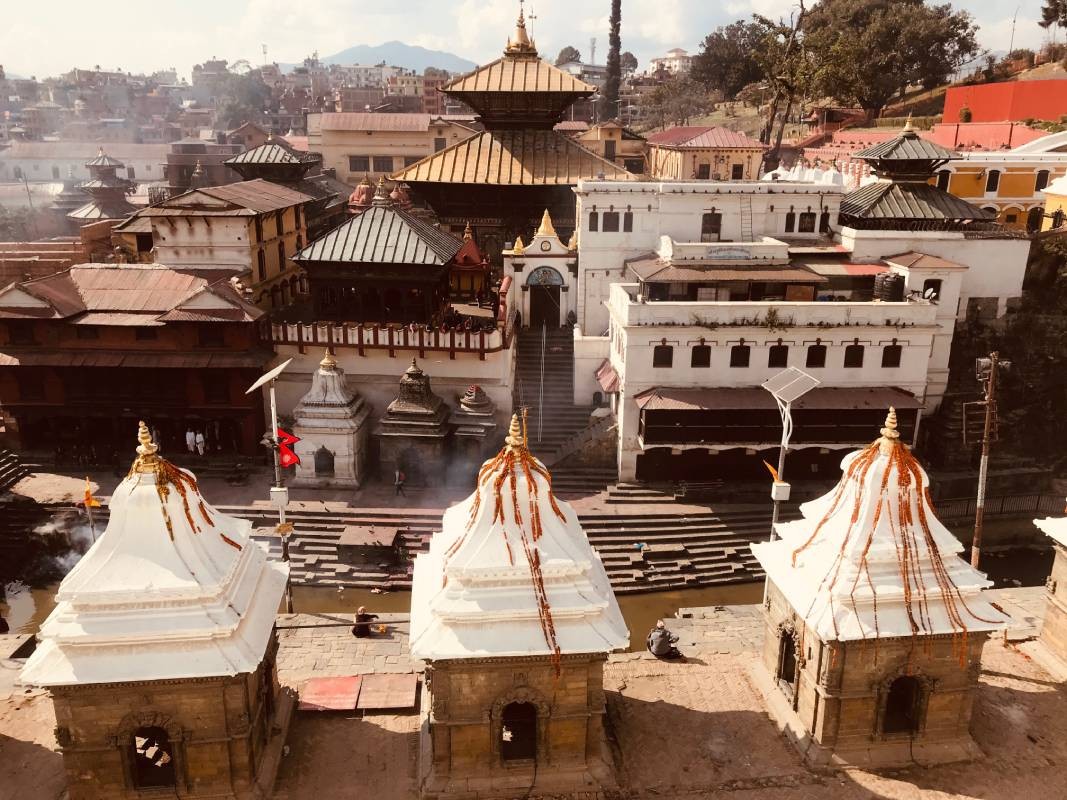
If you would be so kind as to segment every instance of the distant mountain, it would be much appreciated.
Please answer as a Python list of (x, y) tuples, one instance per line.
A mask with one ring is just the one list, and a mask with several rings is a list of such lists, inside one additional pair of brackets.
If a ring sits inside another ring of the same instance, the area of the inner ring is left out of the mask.
[(447, 52), (431, 50), (418, 46), (412, 46), (399, 41), (391, 41), (377, 46), (361, 45), (348, 48), (336, 54), (321, 59), (324, 64), (378, 64), (383, 62), (387, 65), (402, 67), (421, 73), (428, 67), (433, 67), (459, 73), (472, 71), (478, 64)]

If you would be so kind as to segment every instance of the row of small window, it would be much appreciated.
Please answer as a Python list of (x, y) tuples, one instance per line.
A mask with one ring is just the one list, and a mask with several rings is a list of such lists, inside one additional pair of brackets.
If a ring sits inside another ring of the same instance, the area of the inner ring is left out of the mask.
[[(729, 367), (734, 368), (748, 368), (751, 364), (752, 346), (742, 343), (731, 347)], [(767, 368), (784, 368), (788, 367), (789, 345), (779, 344), (768, 347)], [(843, 368), (863, 368), (865, 356), (865, 345), (853, 344), (845, 347)], [(809, 368), (822, 368), (826, 366), (827, 346), (822, 344), (814, 344), (807, 347), (805, 366)], [(901, 361), (903, 347), (898, 344), (890, 344), (882, 347), (881, 360), (881, 368), (899, 368)], [(653, 368), (669, 368), (673, 366), (674, 354), (674, 347), (670, 345), (656, 345), (653, 349)], [(691, 368), (709, 368), (711, 364), (711, 345), (694, 345), (691, 351)]]
[[(986, 171), (985, 193), (993, 193), (999, 191), (999, 182), (1003, 171), (994, 169)], [(1034, 193), (1041, 191), (1047, 187), (1050, 177), (1050, 170), (1039, 170), (1035, 175)], [(952, 170), (944, 169), (937, 172), (937, 187), (944, 191), (948, 191), (952, 174)]]
[[(390, 173), (394, 171), (394, 156), (349, 156), (349, 171), (353, 173)], [(410, 166), (421, 159), (416, 156), (404, 156), (403, 161), (403, 167)]]
[(604, 212), (592, 211), (589, 215), (588, 230), (594, 232), (600, 230), (604, 232), (620, 232), (620, 215), (622, 232), (633, 232), (633, 213), (629, 211), (623, 212), (610, 211)]

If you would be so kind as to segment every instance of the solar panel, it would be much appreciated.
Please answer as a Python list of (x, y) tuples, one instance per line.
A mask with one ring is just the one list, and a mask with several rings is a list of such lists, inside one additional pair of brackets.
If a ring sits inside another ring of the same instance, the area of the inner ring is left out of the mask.
[(762, 384), (762, 387), (772, 394), (777, 399), (786, 403), (793, 402), (820, 384), (819, 380), (811, 375), (795, 367), (789, 367)]

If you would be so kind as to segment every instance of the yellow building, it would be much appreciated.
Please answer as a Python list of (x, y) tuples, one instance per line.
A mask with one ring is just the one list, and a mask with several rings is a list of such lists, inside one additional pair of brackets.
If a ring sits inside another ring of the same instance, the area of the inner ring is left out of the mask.
[(667, 180), (711, 179), (724, 181), (759, 180), (765, 145), (744, 134), (719, 127), (677, 127), (650, 135), (647, 139), (646, 172), (653, 178)]
[(941, 188), (995, 215), (999, 222), (1012, 227), (1033, 231), (1048, 228), (1047, 186), (1067, 174), (1067, 152), (1061, 152), (1059, 148), (1067, 149), (1067, 137), (1055, 133), (1008, 151), (976, 151), (963, 153), (943, 166), (936, 174), (936, 184)]
[(617, 120), (611, 120), (592, 127), (576, 135), (574, 139), (587, 149), (635, 174), (645, 173), (645, 138), (622, 126)]
[(355, 186), (366, 175), (374, 182), (439, 151), (466, 139), (476, 132), (470, 125), (471, 118), (461, 122), (420, 113), (321, 113), (308, 115), (308, 149), (322, 154), (324, 168), (334, 168), (338, 179)]
[(1041, 193), (1044, 197), (1044, 213), (1040, 230), (1044, 231), (1062, 228), (1067, 220), (1067, 176), (1063, 176), (1050, 183), (1046, 189)]

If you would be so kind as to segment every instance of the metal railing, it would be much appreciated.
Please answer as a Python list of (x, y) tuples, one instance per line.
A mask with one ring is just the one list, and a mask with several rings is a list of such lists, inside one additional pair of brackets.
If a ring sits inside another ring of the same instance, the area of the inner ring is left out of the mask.
[[(1057, 495), (1036, 493), (1032, 494), (985, 497), (985, 516), (1024, 516), (1051, 515), (1056, 516), (1065, 514), (1065, 501), (1063, 496)], [(935, 513), (943, 521), (969, 520), (975, 518), (977, 498), (952, 498), (934, 501)]]

